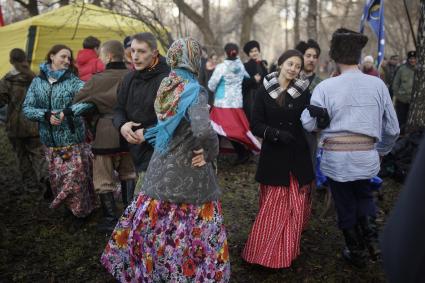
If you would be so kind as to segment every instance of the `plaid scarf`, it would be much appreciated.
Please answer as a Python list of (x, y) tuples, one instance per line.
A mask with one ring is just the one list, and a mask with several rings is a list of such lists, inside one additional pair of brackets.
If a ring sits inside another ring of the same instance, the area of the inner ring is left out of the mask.
[[(284, 92), (278, 81), (278, 72), (274, 72), (269, 74), (264, 78), (263, 83), (266, 90), (273, 99), (276, 99), (281, 94)], [(290, 84), (287, 90), (286, 90), (291, 96), (294, 99), (298, 97), (308, 88), (309, 84), (309, 83), (308, 79), (300, 78), (295, 78)]]

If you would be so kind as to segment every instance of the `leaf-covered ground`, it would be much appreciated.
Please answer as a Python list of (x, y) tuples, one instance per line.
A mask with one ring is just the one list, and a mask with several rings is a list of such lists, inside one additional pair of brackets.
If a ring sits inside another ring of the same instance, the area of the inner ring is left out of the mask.
[[(99, 262), (100, 255), (108, 239), (107, 235), (97, 232), (96, 225), (101, 217), (100, 208), (79, 229), (75, 229), (71, 218), (65, 215), (63, 210), (54, 211), (48, 208), (49, 203), (44, 200), (39, 193), (30, 193), (21, 179), (14, 154), (4, 132), (4, 127), (0, 128), (0, 282), (116, 282), (105, 271)], [(385, 278), (379, 263), (373, 263), (365, 270), (354, 269), (346, 264), (340, 256), (340, 251), (343, 245), (343, 239), (335, 224), (335, 212), (331, 209), (325, 216), (321, 216), (324, 206), (325, 193), (315, 192), (313, 212), (309, 227), (302, 236), (302, 253), (290, 269), (268, 269), (245, 263), (240, 256), (258, 208), (258, 185), (254, 182), (255, 163), (237, 166), (230, 165), (229, 158), (225, 157), (219, 160), (219, 180), (224, 192), (222, 200), (230, 247), (232, 275), (232, 282), (385, 282)], [(382, 224), (399, 192), (401, 185), (385, 179), (384, 200), (380, 202), (380, 223)]]

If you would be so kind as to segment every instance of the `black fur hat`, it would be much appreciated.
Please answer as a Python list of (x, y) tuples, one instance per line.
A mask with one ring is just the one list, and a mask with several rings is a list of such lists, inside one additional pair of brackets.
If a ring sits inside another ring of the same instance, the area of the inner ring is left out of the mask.
[(364, 47), (368, 41), (368, 37), (360, 33), (350, 30), (343, 28), (339, 28), (333, 33), (330, 46), (329, 56), (337, 63), (345, 64), (350, 65), (354, 65), (359, 63), (361, 58), (361, 52)]
[(244, 45), (243, 49), (244, 53), (249, 56), (249, 52), (254, 48), (258, 48), (259, 52), (260, 50), (260, 46), (259, 42), (255, 41), (256, 40), (252, 40), (250, 41), (249, 41)]
[(312, 39), (308, 39), (308, 41), (307, 42), (303, 41), (301, 41), (296, 45), (295, 49), (298, 50), (303, 54), (305, 54), (306, 50), (311, 48), (316, 49), (318, 57), (319, 55), (320, 57), (321, 50), (319, 45), (316, 41)]

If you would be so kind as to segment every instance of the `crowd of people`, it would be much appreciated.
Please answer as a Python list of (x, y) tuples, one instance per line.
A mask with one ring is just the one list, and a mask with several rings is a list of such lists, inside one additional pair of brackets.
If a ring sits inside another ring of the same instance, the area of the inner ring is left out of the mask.
[[(249, 61), (241, 62), (238, 44), (228, 43), (224, 46), (224, 60), (220, 63), (217, 54), (209, 53), (196, 39), (184, 38), (175, 40), (165, 54), (160, 54), (157, 40), (153, 34), (145, 32), (126, 37), (123, 43), (113, 40), (103, 42), (92, 36), (85, 39), (75, 60), (70, 47), (59, 44), (50, 49), (37, 75), (31, 71), (25, 52), (14, 48), (10, 53), (11, 71), (0, 80), (0, 105), (8, 104), (7, 131), (24, 174), (33, 176), (54, 209), (62, 205), (75, 217), (76, 224), (81, 226), (100, 201), (104, 218), (97, 226), (100, 231), (110, 233), (110, 238), (101, 257), (101, 263), (120, 282), (227, 282), (231, 279), (228, 244), (221, 205), (221, 191), (216, 174), (216, 161), (223, 141), (229, 140), (236, 154), (235, 165), (245, 163), (254, 155), (259, 155), (255, 179), (259, 184), (259, 210), (241, 256), (247, 262), (270, 268), (288, 268), (300, 254), (301, 234), (308, 224), (311, 212), (312, 194), (318, 172), (326, 176), (335, 204), (339, 227), (345, 240), (342, 255), (347, 261), (357, 267), (365, 267), (369, 261), (379, 259), (376, 205), (369, 181), (378, 174), (382, 157), (390, 152), (406, 120), (410, 100), (416, 56), (414, 51), (408, 53), (406, 64), (399, 65), (398, 56), (393, 56), (376, 70), (373, 57), (369, 55), (361, 59), (362, 50), (369, 39), (363, 34), (341, 28), (333, 32), (329, 54), (337, 68), (330, 78), (322, 79), (317, 71), (321, 48), (313, 38), (293, 44), (296, 48), (284, 51), (272, 66), (262, 59), (260, 44), (253, 39), (242, 47)], [(125, 211), (118, 216), (115, 192), (119, 186)], [(322, 156), (320, 166), (315, 166), (318, 153)]]

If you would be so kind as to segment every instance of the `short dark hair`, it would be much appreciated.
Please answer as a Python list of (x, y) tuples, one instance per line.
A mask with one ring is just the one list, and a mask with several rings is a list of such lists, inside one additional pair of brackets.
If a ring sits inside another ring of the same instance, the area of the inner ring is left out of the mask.
[(25, 51), (19, 48), (15, 48), (11, 50), (9, 54), (9, 59), (11, 64), (17, 63), (21, 63), (27, 61), (27, 57)]
[(148, 32), (144, 32), (142, 33), (138, 33), (132, 36), (132, 41), (135, 40), (139, 42), (144, 42), (152, 49), (158, 49), (157, 42), (156, 38), (155, 37), (152, 33)]
[(99, 48), (101, 42), (98, 38), (91, 36), (89, 36), (85, 38), (83, 42), (83, 48), (88, 49), (92, 49)]
[(111, 54), (114, 61), (124, 61), (124, 48), (121, 42), (116, 40), (110, 40), (105, 42), (104, 42), (101, 47), (101, 52), (103, 52)]

